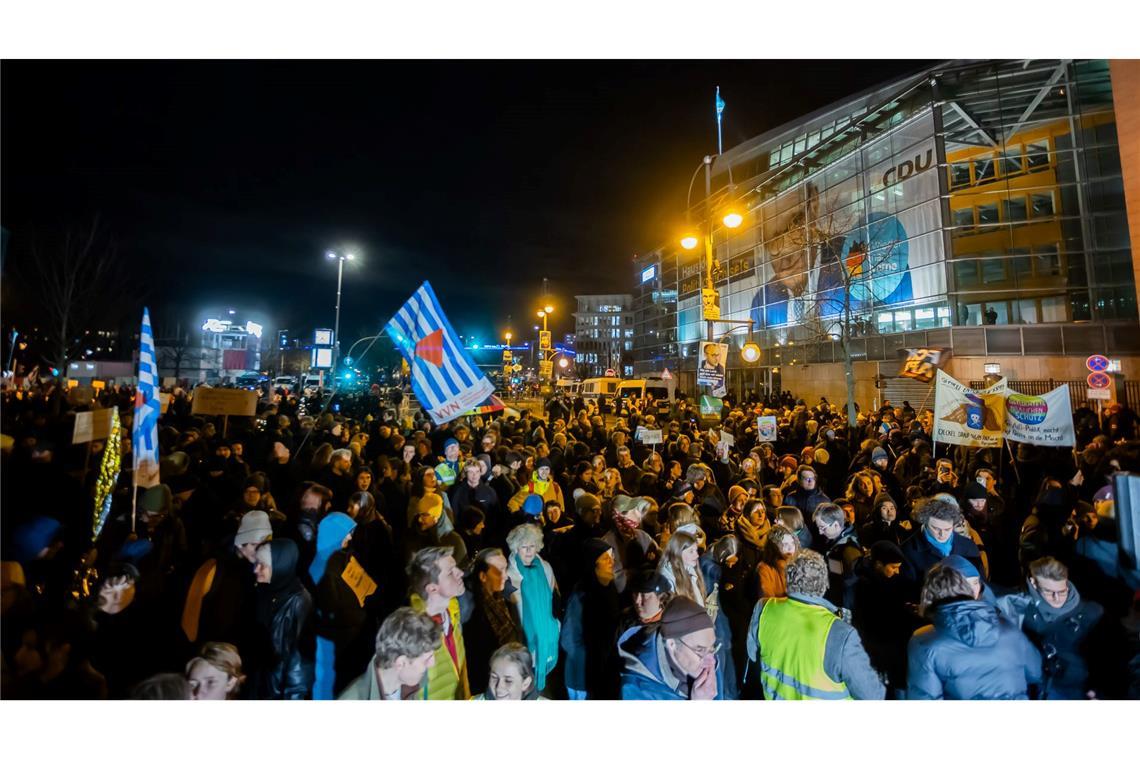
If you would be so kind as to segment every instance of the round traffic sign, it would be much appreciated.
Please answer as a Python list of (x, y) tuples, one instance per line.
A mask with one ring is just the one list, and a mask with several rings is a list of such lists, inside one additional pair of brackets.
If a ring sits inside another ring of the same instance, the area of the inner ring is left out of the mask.
[(1111, 376), (1101, 371), (1094, 371), (1089, 374), (1087, 378), (1087, 384), (1092, 388), (1109, 388), (1113, 383)]
[(1090, 355), (1086, 361), (1086, 366), (1089, 371), (1095, 373), (1102, 373), (1109, 368), (1109, 359), (1102, 355)]
[(604, 377), (616, 377), (616, 371), (612, 368), (607, 368), (604, 373)]

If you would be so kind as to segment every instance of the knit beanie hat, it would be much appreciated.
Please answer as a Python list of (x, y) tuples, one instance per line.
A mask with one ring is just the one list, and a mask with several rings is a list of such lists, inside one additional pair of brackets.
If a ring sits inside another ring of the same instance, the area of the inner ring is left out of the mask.
[(169, 513), (172, 507), (172, 494), (169, 487), (165, 484), (160, 484), (155, 486), (148, 488), (141, 494), (138, 501), (139, 507), (144, 511), (151, 514), (164, 514)]
[(882, 540), (874, 543), (870, 548), (870, 553), (872, 560), (884, 564), (889, 564), (900, 563), (904, 561), (904, 556), (899, 546), (890, 541)]
[(253, 510), (243, 515), (240, 522), (239, 527), (234, 539), (234, 546), (240, 546), (247, 543), (262, 543), (272, 538), (272, 531), (269, 516), (266, 512), (259, 510)]
[(446, 455), (447, 448), (453, 445), (459, 446), (458, 440), (453, 437), (446, 439), (443, 446), (443, 450)]
[(551, 468), (551, 463), (548, 457), (543, 457), (536, 460), (535, 467), (536, 470), (543, 467)]
[(814, 450), (814, 462), (823, 465), (828, 464), (830, 457), (828, 450), (824, 448), (818, 448)]
[(727, 496), (728, 501), (730, 505), (736, 500), (736, 498), (742, 495), (747, 495), (747, 490), (738, 484), (730, 487)]
[(988, 495), (987, 489), (982, 485), (976, 481), (972, 481), (967, 484), (964, 493), (965, 500), (978, 499), (985, 499)]
[(587, 511), (600, 506), (600, 500), (594, 495), (587, 492), (584, 492), (575, 498), (574, 507), (580, 517)]
[(798, 466), (799, 462), (794, 456), (790, 455), (786, 455), (780, 459), (779, 464), (782, 467), (788, 467), (794, 470)]
[(713, 622), (704, 608), (687, 597), (677, 596), (669, 602), (663, 613), (659, 624), (661, 633), (666, 639), (676, 639), (695, 632), (714, 629)]
[(600, 556), (606, 552), (612, 550), (611, 545), (599, 538), (591, 538), (583, 543), (581, 556), (586, 567), (592, 567)]
[(881, 447), (875, 447), (872, 452), (871, 459), (872, 462), (879, 459), (889, 459), (887, 452)]

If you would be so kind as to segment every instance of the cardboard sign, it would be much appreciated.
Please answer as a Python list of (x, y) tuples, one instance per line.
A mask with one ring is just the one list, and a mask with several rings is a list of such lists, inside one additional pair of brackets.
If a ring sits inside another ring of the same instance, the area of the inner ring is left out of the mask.
[(101, 409), (89, 412), (82, 412), (76, 413), (76, 417), (72, 440), (73, 444), (87, 443), (97, 440), (105, 440), (111, 435), (113, 408), (109, 409)]
[(759, 416), (757, 419), (757, 435), (759, 441), (777, 441), (778, 424), (776, 416)]
[(377, 590), (378, 586), (355, 558), (350, 556), (349, 560), (341, 577), (353, 592), (362, 608), (368, 596)]
[(721, 441), (731, 448), (735, 446), (735, 439), (733, 435), (724, 431), (720, 431), (719, 436)]
[(96, 390), (101, 390), (105, 388), (105, 382), (100, 380), (91, 380), (91, 387)]
[(256, 415), (257, 397), (257, 392), (239, 389), (198, 387), (193, 394), (191, 414), (242, 416), (252, 416)]
[(652, 445), (653, 444), (659, 444), (663, 442), (663, 432), (660, 430), (651, 430), (641, 427), (638, 431), (638, 439), (643, 443)]
[(78, 386), (78, 380), (72, 379), (67, 379), (67, 388), (69, 389), (74, 388)]
[(715, 420), (719, 422), (723, 408), (723, 402), (718, 398), (707, 395), (701, 395), (699, 402), (700, 417), (707, 420)]
[(174, 394), (169, 393), (159, 392), (159, 397), (161, 408), (161, 414), (167, 414), (168, 410)]

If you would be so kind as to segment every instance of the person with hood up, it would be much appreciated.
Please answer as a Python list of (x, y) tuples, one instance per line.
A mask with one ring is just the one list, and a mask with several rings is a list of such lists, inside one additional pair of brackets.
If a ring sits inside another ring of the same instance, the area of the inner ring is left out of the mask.
[(859, 532), (860, 542), (863, 546), (870, 546), (880, 541), (889, 541), (899, 546), (913, 533), (913, 524), (908, 520), (899, 520), (897, 501), (888, 491), (880, 494), (875, 499), (872, 513), (869, 519), (863, 523)]
[(288, 539), (275, 539), (257, 548), (255, 574), (258, 584), (256, 604), (256, 619), (271, 646), (273, 655), (270, 663), (259, 673), (258, 694), (260, 698), (302, 700), (310, 695), (314, 678), (310, 624), (313, 607), (312, 597), (298, 576), (299, 551), (295, 543)]
[(838, 609), (823, 597), (828, 589), (828, 564), (821, 555), (811, 550), (802, 550), (786, 566), (787, 597), (762, 599), (755, 608), (749, 625), (747, 643), (748, 658), (759, 671), (765, 699), (814, 700), (883, 699), (885, 692), (883, 683), (872, 666), (857, 631), (841, 617)]
[(963, 575), (948, 565), (937, 564), (930, 569), (922, 589), (919, 612), (934, 622), (915, 632), (908, 644), (907, 700), (955, 699), (1028, 700), (1029, 686), (1041, 683), (1043, 674), (1040, 654), (1015, 624), (1001, 616), (992, 604), (976, 599), (974, 590)]
[[(357, 524), (345, 513), (333, 512), (323, 518), (318, 527), (315, 556), (308, 570), (315, 592), (314, 628), (316, 635), (315, 676), (313, 690), (313, 700), (332, 700), (359, 671), (363, 664), (350, 656), (350, 651), (356, 648), (367, 618), (363, 599), (357, 595), (375, 590), (375, 584), (346, 550)], [(345, 570), (351, 565), (355, 570), (345, 579)]]
[(450, 436), (444, 443), (444, 455), (434, 469), (437, 477), (443, 488), (450, 488), (459, 478), (462, 467), (460, 461), (460, 448), (458, 440)]
[(533, 494), (540, 496), (543, 504), (553, 500), (558, 502), (565, 510), (565, 503), (561, 487), (552, 477), (550, 460), (544, 457), (537, 460), (534, 472), (529, 478), (528, 482), (519, 489), (517, 493), (513, 495), (508, 503), (509, 512), (518, 513), (527, 497)]
[(531, 522), (516, 527), (506, 536), (509, 549), (508, 577), (516, 591), (510, 597), (516, 606), (525, 636), (525, 642), (533, 657), (534, 667), (534, 688), (540, 692), (545, 689), (547, 677), (557, 664), (560, 634), (560, 625), (554, 614), (559, 590), (551, 565), (538, 554), (543, 548), (542, 530)]
[(1083, 599), (1069, 577), (1068, 567), (1051, 556), (1031, 562), (1026, 592), (1004, 596), (996, 603), (1004, 616), (1016, 623), (1041, 653), (1044, 676), (1040, 699), (1075, 699), (1118, 698), (1123, 696), (1112, 682), (1115, 673), (1122, 670), (1119, 654), (1118, 626), (1105, 616), (1103, 607), (1096, 602)]
[(611, 699), (616, 696), (616, 685), (613, 678), (613, 646), (621, 616), (620, 596), (615, 588), (615, 553), (612, 547), (603, 540), (591, 538), (584, 543), (580, 554), (582, 565), (580, 580), (569, 598), (561, 632), (560, 643), (565, 655), (565, 682), (570, 700)]
[(659, 623), (632, 627), (619, 638), (617, 648), (621, 661), (621, 699), (626, 700), (696, 700), (725, 699), (718, 686), (717, 654), (719, 650), (712, 620), (701, 606), (686, 597), (674, 597), (665, 608)]

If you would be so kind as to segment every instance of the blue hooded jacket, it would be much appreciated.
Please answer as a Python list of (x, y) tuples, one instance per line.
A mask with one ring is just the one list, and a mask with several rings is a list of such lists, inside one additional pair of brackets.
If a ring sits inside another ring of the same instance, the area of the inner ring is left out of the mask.
[[(689, 700), (690, 683), (687, 677), (677, 675), (669, 663), (664, 641), (656, 624), (634, 626), (626, 631), (619, 637), (617, 645), (621, 661), (621, 700), (669, 700), (676, 701)], [(725, 699), (721, 670), (717, 667), (717, 700)]]
[(1041, 654), (1013, 623), (1001, 617), (993, 605), (984, 601), (947, 601), (934, 609), (934, 623), (915, 632), (908, 645), (908, 671), (907, 698), (914, 700), (947, 699), (1028, 699), (1028, 685), (1040, 683), (1042, 679)]

